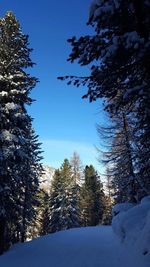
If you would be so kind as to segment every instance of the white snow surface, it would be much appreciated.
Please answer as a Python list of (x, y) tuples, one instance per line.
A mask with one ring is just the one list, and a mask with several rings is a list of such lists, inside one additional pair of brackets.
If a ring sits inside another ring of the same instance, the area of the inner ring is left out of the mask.
[(115, 216), (121, 212), (122, 212), (126, 211), (135, 206), (135, 204), (129, 203), (120, 203), (122, 204), (117, 204), (113, 207), (112, 214), (114, 216)]
[(11, 133), (7, 130), (3, 130), (0, 135), (1, 140), (4, 141), (17, 141), (18, 140), (17, 136)]
[(149, 256), (149, 267), (150, 265), (150, 196), (148, 196), (143, 198), (139, 204), (135, 205), (133, 205), (129, 203), (118, 204), (114, 207), (113, 212), (114, 217), (113, 220), (112, 224), (114, 232), (117, 234), (120, 239), (129, 250), (133, 248), (136, 255), (147, 255), (148, 258)]
[(54, 234), (51, 234), (23, 244), (18, 244), (12, 247), (10, 251), (1, 256), (0, 257), (0, 266), (3, 267), (72, 267), (150, 267), (148, 255), (143, 256), (135, 255), (131, 250), (129, 251), (123, 246), (117, 238), (110, 226), (98, 226), (94, 227), (78, 228), (65, 231), (58, 232)]
[(95, 20), (97, 17), (103, 15), (101, 14), (111, 13), (115, 12), (114, 11), (115, 6), (117, 9), (119, 6), (119, 2), (116, 0), (115, 2), (111, 1), (107, 0), (109, 1), (99, 0), (93, 0), (90, 7), (89, 18), (94, 17)]
[(15, 110), (20, 108), (20, 105), (16, 104), (15, 104), (12, 102), (5, 104), (5, 107), (9, 110)]

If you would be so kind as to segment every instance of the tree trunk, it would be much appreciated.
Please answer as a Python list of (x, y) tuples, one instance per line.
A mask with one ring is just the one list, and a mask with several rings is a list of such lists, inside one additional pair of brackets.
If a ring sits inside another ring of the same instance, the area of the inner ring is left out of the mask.
[(130, 180), (132, 176), (132, 179), (129, 184), (130, 186), (130, 191), (129, 195), (130, 199), (131, 202), (135, 202), (136, 204), (137, 200), (136, 198), (135, 183), (135, 177), (133, 164), (132, 159), (132, 152), (130, 144), (130, 140), (128, 130), (128, 124), (125, 113), (124, 112), (122, 113), (124, 129), (126, 141), (127, 152), (128, 154), (129, 164), (129, 168), (130, 174), (129, 172), (130, 178)]
[(27, 203), (26, 204), (27, 200), (27, 189), (25, 186), (24, 199), (24, 206), (22, 218), (22, 225), (21, 238), (21, 242), (24, 243), (26, 238), (26, 217)]

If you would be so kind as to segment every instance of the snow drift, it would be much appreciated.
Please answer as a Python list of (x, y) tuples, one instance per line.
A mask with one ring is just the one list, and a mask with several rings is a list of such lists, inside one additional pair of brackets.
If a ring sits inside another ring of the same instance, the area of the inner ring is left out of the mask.
[(113, 216), (112, 226), (114, 231), (119, 237), (124, 244), (135, 250), (136, 253), (145, 255), (148, 254), (150, 258), (150, 196), (147, 196), (142, 199), (140, 203), (136, 205), (129, 203), (118, 204), (114, 206), (113, 211)]

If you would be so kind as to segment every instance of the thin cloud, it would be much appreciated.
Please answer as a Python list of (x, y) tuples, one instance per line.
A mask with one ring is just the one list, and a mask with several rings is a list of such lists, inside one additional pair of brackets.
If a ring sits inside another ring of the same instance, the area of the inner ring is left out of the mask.
[(77, 142), (79, 141), (66, 140), (62, 140), (49, 139), (45, 140), (42, 140), (42, 145), (44, 152), (44, 162), (46, 162), (48, 164), (52, 164), (56, 165), (51, 167), (59, 167), (62, 163), (65, 157), (66, 158), (70, 158), (72, 155), (75, 150), (79, 155), (84, 165), (87, 164), (92, 164), (96, 167), (99, 165), (97, 161), (97, 156), (98, 156), (95, 148), (94, 145), (91, 145), (87, 143)]
[(59, 140), (51, 139), (53, 140), (49, 139), (51, 140), (43, 140), (42, 142), (44, 146), (52, 147), (56, 147), (54, 148), (61, 150), (59, 149), (63, 149), (71, 151), (79, 150), (83, 152), (91, 152), (95, 153), (96, 151), (94, 145), (93, 146), (87, 143), (77, 142), (78, 141), (63, 140)]

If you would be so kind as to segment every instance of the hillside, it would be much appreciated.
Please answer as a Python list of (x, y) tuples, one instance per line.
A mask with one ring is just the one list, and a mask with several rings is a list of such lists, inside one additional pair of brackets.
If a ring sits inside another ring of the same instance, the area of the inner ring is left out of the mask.
[(42, 176), (40, 178), (40, 187), (45, 190), (45, 191), (49, 193), (51, 182), (52, 179), (54, 174), (55, 170), (54, 168), (47, 165), (43, 165), (44, 172)]
[(15, 246), (13, 246), (11, 250), (0, 257), (0, 266), (3, 267), (61, 267), (148, 267), (149, 265), (148, 256), (140, 256), (138, 259), (131, 250), (129, 251), (121, 244), (114, 234), (111, 227), (107, 226), (101, 226), (97, 227), (80, 228), (64, 231), (53, 234), (37, 239), (33, 241), (22, 244), (18, 244)]

